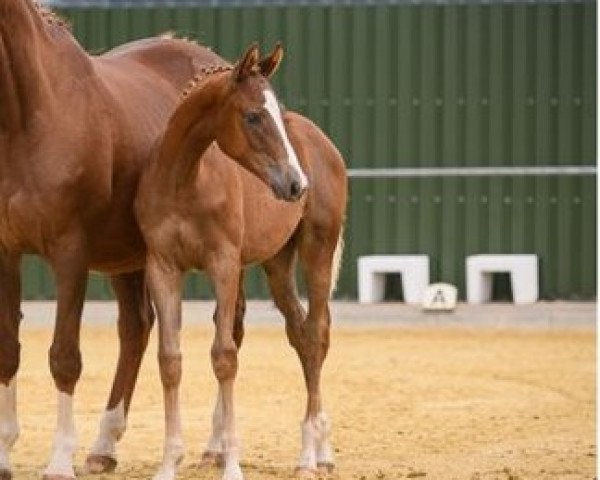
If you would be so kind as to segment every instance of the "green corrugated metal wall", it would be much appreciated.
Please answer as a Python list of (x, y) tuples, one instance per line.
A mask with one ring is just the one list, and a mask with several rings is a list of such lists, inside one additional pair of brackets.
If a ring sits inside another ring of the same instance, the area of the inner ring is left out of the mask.
[[(171, 30), (212, 46), (226, 58), (235, 59), (249, 42), (258, 39), (266, 50), (277, 40), (284, 40), (287, 56), (274, 82), (283, 102), (317, 122), (338, 145), (350, 168), (389, 167), (544, 166), (596, 165), (596, 3), (589, 1), (563, 3), (398, 5), (366, 6), (207, 8), (72, 9), (61, 12), (72, 20), (75, 36), (93, 53), (129, 40)], [(431, 280), (455, 282), (464, 293), (464, 256), (474, 253), (537, 253), (540, 258), (540, 285), (542, 298), (590, 299), (596, 296), (596, 177), (590, 176), (499, 177), (351, 179), (346, 236), (346, 249), (338, 297), (356, 297), (356, 257), (368, 253), (429, 253), (432, 265)], [(27, 259), (25, 292), (28, 297), (45, 297), (53, 295), (50, 278), (34, 259)], [(267, 296), (266, 287), (259, 271), (249, 274), (248, 295)], [(187, 297), (210, 295), (206, 283), (193, 276), (186, 288)], [(93, 277), (89, 297), (104, 298), (110, 293), (102, 279)]]

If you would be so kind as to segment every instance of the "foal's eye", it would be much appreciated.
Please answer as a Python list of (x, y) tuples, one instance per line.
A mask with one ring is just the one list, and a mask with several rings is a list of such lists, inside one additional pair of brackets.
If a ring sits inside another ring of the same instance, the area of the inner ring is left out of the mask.
[(261, 121), (261, 117), (259, 113), (257, 112), (248, 112), (244, 115), (246, 123), (252, 126), (260, 125)]

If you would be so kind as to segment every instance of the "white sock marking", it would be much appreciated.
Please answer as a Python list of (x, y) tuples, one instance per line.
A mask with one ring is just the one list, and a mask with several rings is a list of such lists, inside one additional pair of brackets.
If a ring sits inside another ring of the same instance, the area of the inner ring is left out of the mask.
[(183, 443), (180, 437), (174, 436), (166, 439), (163, 454), (163, 461), (158, 471), (153, 478), (155, 480), (171, 480), (175, 479), (177, 465), (183, 457), (184, 453), (184, 448)]
[(272, 91), (268, 90), (264, 90), (263, 93), (265, 100), (264, 107), (269, 113), (273, 119), (277, 127), (285, 147), (288, 157), (289, 163), (299, 176), (301, 189), (305, 189), (308, 185), (308, 180), (301, 167), (295, 151), (292, 147), (285, 130), (281, 113), (278, 102)]
[(299, 467), (311, 470), (315, 470), (317, 466), (316, 463), (316, 448), (315, 448), (317, 433), (316, 429), (312, 421), (308, 420), (301, 424), (302, 437), (302, 447), (298, 464)]
[(154, 480), (171, 480), (175, 478), (177, 466), (183, 458), (185, 450), (181, 432), (181, 423), (178, 394), (177, 389), (165, 390), (165, 438), (162, 463), (158, 471), (154, 476)]
[(218, 388), (217, 398), (212, 418), (212, 431), (206, 447), (206, 452), (219, 453), (223, 453), (223, 444), (224, 422), (223, 416), (222, 393), (220, 387)]
[(243, 480), (243, 474), (239, 462), (228, 462), (225, 466), (223, 480)]
[(331, 447), (329, 439), (330, 429), (330, 422), (325, 412), (321, 410), (316, 419), (319, 425), (320, 435), (316, 445), (316, 457), (317, 463), (333, 464), (334, 460), (333, 451)]
[(207, 452), (224, 454), (225, 467), (224, 469), (223, 480), (243, 480), (243, 474), (239, 462), (239, 456), (240, 452), (239, 441), (234, 433), (227, 434), (225, 427), (225, 423), (223, 403), (223, 395), (220, 385), (215, 406), (212, 419), (212, 431), (206, 449)]
[(329, 431), (329, 422), (324, 412), (321, 412), (315, 417), (304, 421), (301, 426), (302, 432), (302, 448), (298, 467), (313, 470), (317, 468), (317, 463), (333, 463), (333, 456), (328, 437)]
[(224, 431), (223, 436), (223, 442), (225, 466), (224, 471), (223, 480), (243, 480), (243, 474), (239, 463), (240, 449), (239, 441), (235, 433), (235, 429), (233, 425), (231, 425), (231, 431), (229, 432)]
[(106, 456), (116, 459), (116, 443), (122, 436), (126, 428), (126, 422), (124, 408), (124, 402), (122, 399), (115, 408), (104, 412), (100, 422), (98, 435), (91, 449), (91, 454)]
[(0, 470), (11, 470), (9, 458), (9, 452), (19, 436), (19, 428), (16, 411), (16, 381), (14, 377), (10, 382), (8, 386), (0, 383)]
[(58, 398), (58, 407), (57, 428), (55, 433), (53, 450), (50, 462), (44, 473), (51, 475), (60, 475), (75, 478), (73, 466), (73, 455), (76, 448), (77, 440), (76, 436), (73, 412), (73, 400), (72, 396), (59, 391)]

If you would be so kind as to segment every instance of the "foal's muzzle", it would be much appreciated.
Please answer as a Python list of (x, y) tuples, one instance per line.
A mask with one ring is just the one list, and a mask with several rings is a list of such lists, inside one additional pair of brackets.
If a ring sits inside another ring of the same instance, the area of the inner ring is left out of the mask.
[(291, 202), (298, 201), (303, 195), (307, 188), (303, 183), (297, 172), (290, 168), (281, 169), (279, 168), (274, 168), (270, 170), (270, 185), (275, 195), (279, 199)]

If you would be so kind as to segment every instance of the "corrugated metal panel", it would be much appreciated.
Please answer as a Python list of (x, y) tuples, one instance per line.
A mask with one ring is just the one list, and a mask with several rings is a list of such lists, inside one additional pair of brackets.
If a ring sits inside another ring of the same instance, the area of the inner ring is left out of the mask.
[(307, 6), (342, 6), (363, 5), (374, 6), (378, 5), (395, 6), (399, 5), (450, 4), (463, 5), (467, 3), (487, 5), (491, 3), (508, 4), (561, 3), (575, 3), (590, 2), (594, 0), (43, 0), (42, 3), (58, 7), (80, 8), (99, 7), (107, 8), (138, 7), (158, 8), (185, 7), (255, 7), (290, 6), (294, 5)]
[[(263, 42), (265, 50), (280, 38), (286, 47), (286, 60), (274, 83), (287, 107), (306, 114), (324, 128), (339, 147), (351, 168), (438, 168), (596, 166), (596, 6), (595, 2), (374, 2), (368, 6), (347, 5), (204, 8), (67, 9), (63, 12), (72, 19), (76, 36), (93, 52), (133, 39), (172, 29), (209, 45), (232, 60), (254, 39)], [(596, 293), (596, 182), (595, 175), (434, 176), (421, 177), (351, 178), (345, 259), (338, 292), (339, 297), (356, 296), (356, 257), (368, 253), (425, 253), (431, 255), (432, 279), (453, 282), (464, 292), (464, 256), (479, 252), (539, 254), (542, 298), (594, 298)], [(28, 259), (26, 295), (49, 296), (50, 278)], [(208, 296), (210, 291), (205, 281), (195, 275), (186, 285), (186, 296)], [(267, 294), (262, 274), (254, 270), (249, 276), (248, 293), (253, 296)], [(108, 295), (105, 284), (96, 279), (91, 297)]]

